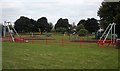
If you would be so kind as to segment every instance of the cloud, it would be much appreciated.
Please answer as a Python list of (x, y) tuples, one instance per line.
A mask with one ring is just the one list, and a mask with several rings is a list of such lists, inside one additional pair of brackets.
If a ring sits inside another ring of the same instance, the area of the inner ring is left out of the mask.
[(83, 18), (84, 19), (89, 17), (93, 17), (98, 19), (97, 15), (97, 11), (100, 5), (100, 3), (104, 0), (90, 0), (92, 1), (88, 0), (3, 0), (1, 4), (0, 2), (0, 7), (2, 4), (2, 14), (3, 20), (1, 21), (7, 20), (14, 21), (21, 16), (23, 16), (23, 15), (34, 19), (36, 20), (41, 17), (44, 16), (48, 18), (49, 22), (53, 22), (55, 24), (59, 18), (63, 17), (64, 18), (68, 18), (70, 22), (70, 23), (75, 22), (77, 23), (79, 20)]

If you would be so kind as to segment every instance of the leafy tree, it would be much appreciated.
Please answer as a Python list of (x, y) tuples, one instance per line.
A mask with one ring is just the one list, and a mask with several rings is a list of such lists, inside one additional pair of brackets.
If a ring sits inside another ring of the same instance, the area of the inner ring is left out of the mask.
[[(108, 24), (115, 22), (116, 24), (116, 32), (118, 36), (119, 39), (120, 37), (120, 31), (119, 33), (120, 27), (120, 2), (102, 2), (102, 7), (101, 5), (98, 11), (98, 15), (100, 18), (100, 22), (103, 26), (104, 30), (106, 27), (107, 25), (108, 27)], [(119, 46), (120, 46), (120, 45), (119, 44)]]
[(81, 30), (81, 29), (85, 29), (84, 25), (82, 24), (81, 24), (77, 26), (76, 29), (77, 32)]
[(33, 30), (31, 29), (35, 27), (32, 25), (34, 25), (36, 21), (34, 21), (34, 24), (32, 19), (30, 20), (29, 18), (22, 16), (20, 18), (15, 21), (15, 26), (14, 26), (18, 33), (19, 32), (31, 32)]
[(53, 24), (51, 22), (49, 23), (48, 24), (48, 32), (52, 32), (51, 31), (53, 27)]
[(33, 32), (38, 32), (37, 25), (36, 26), (36, 21), (32, 19), (30, 19), (31, 23), (30, 28), (32, 33)]
[(90, 18), (92, 19), (88, 18), (87, 20), (84, 19), (80, 20), (78, 24), (76, 25), (79, 26), (80, 24), (84, 25), (85, 29), (86, 29), (90, 32), (89, 33), (95, 32), (99, 29), (99, 25), (98, 21), (94, 18)]
[(104, 29), (111, 23), (113, 23), (117, 14), (119, 14), (120, 13), (119, 9), (120, 11), (120, 4), (119, 6), (120, 2), (102, 2), (102, 7), (101, 5), (98, 12), (98, 16), (100, 16), (100, 22)]
[(90, 19), (88, 18), (85, 24), (84, 23), (85, 29), (87, 29), (90, 33), (95, 32), (99, 29), (99, 24), (97, 20), (93, 18)]
[(77, 25), (83, 24), (84, 26), (86, 24), (86, 20), (84, 19), (82, 19), (82, 21), (81, 19)]
[(76, 30), (79, 35), (82, 34), (83, 35), (87, 34), (88, 31), (86, 30), (83, 24), (81, 24), (77, 26)]
[(48, 27), (49, 29), (49, 25), (46, 17), (42, 17), (38, 19), (36, 23), (38, 29), (40, 29), (41, 33), (41, 34), (46, 31), (48, 32), (49, 31)]
[(70, 28), (70, 25), (68, 21), (68, 19), (64, 19), (60, 18), (55, 25), (55, 30), (58, 28), (62, 27), (63, 28), (68, 29), (69, 26)]

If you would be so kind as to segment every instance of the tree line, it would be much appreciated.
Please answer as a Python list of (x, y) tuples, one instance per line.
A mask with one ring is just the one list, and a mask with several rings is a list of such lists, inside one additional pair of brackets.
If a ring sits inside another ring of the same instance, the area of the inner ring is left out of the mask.
[(51, 32), (51, 30), (53, 30), (57, 32), (62, 32), (60, 33), (68, 32), (68, 31), (72, 33), (73, 32), (78, 32), (73, 29), (79, 29), (78, 25), (79, 27), (80, 24), (84, 25), (82, 26), (86, 28), (85, 29), (90, 33), (95, 32), (99, 29), (99, 24), (95, 18), (90, 18), (92, 19), (88, 18), (87, 20), (83, 20), (83, 19), (79, 21), (79, 22), (76, 26), (75, 23), (71, 24), (70, 24), (68, 19), (67, 18), (63, 19), (62, 18), (58, 19), (57, 23), (54, 25), (50, 22), (49, 24), (48, 21), (46, 17), (42, 17), (37, 20), (37, 21), (33, 19), (29, 19), (28, 17), (21, 16), (20, 18), (15, 21), (15, 26), (14, 26), (18, 33), (19, 31), (19, 33), (26, 32), (41, 32), (41, 34), (44, 32)]
[(80, 31), (79, 27), (82, 25), (86, 31), (87, 30), (89, 33), (96, 32), (101, 26), (101, 28), (106, 29), (107, 26), (111, 23), (115, 22), (116, 24), (116, 32), (118, 36), (119, 39), (120, 37), (120, 31), (119, 33), (120, 27), (120, 2), (102, 2), (100, 7), (97, 13), (100, 18), (99, 22), (98, 24), (98, 20), (94, 18), (88, 18), (87, 20), (83, 19), (80, 20), (77, 24), (76, 26), (75, 23), (71, 24), (70, 24), (68, 19), (67, 18), (65, 19), (61, 19), (63, 18), (58, 19), (57, 23), (54, 26), (52, 23), (48, 23), (48, 21), (46, 17), (42, 17), (37, 20), (37, 21), (33, 19), (30, 19), (26, 17), (22, 16), (18, 19), (15, 22), (15, 29), (19, 32), (42, 32), (40, 33), (46, 32), (50, 32), (54, 27), (54, 31), (59, 32), (63, 32), (63, 33), (67, 31), (69, 31), (73, 32), (74, 30), (75, 29), (76, 29), (75, 33), (76, 32), (79, 32), (77, 31), (78, 29)]
[(29, 19), (28, 17), (21, 16), (20, 18), (15, 21), (15, 26), (14, 26), (18, 33), (31, 32), (39, 32), (40, 30), (41, 34), (45, 31), (49, 31), (48, 32), (52, 29), (53, 26), (50, 22), (49, 24), (46, 17), (42, 17), (37, 20), (37, 21), (33, 19)]

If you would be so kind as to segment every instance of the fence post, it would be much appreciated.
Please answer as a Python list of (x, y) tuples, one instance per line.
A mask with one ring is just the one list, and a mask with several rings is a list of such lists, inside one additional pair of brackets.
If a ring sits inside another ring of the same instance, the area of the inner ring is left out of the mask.
[(32, 43), (34, 43), (34, 37), (32, 37)]
[(46, 36), (46, 46), (48, 43), (48, 38)]
[(61, 41), (62, 46), (64, 46), (64, 38), (62, 38)]

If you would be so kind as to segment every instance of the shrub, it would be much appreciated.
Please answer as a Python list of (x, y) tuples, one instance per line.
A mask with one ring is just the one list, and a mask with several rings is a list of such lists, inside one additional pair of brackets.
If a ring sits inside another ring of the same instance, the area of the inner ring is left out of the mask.
[(57, 28), (56, 31), (57, 32), (63, 33), (68, 29), (64, 28), (60, 27), (61, 28)]
[(77, 33), (80, 35), (85, 35), (89, 32), (85, 29), (80, 29)]
[(84, 25), (81, 24), (76, 27), (76, 31), (78, 32), (82, 29), (85, 29)]

